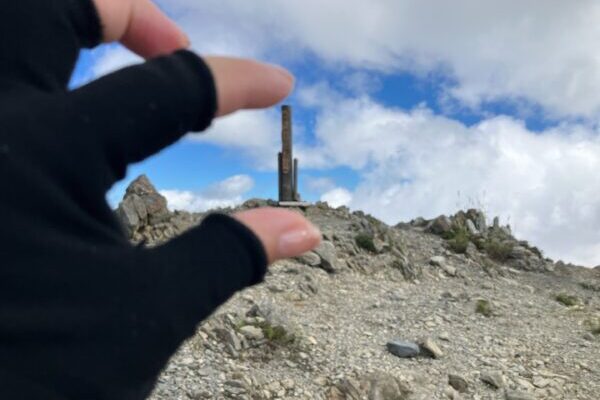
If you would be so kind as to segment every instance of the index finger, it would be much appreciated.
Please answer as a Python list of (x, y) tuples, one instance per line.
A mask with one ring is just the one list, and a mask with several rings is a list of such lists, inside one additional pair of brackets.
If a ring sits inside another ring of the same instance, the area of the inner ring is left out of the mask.
[(104, 42), (119, 41), (132, 51), (145, 58), (150, 58), (169, 53), (189, 46), (189, 40), (186, 34), (150, 0), (94, 0), (103, 28)]

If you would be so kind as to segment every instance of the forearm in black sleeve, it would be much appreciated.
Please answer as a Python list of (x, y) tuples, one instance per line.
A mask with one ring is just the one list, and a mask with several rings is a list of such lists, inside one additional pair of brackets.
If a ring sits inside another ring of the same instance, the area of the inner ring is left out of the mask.
[(233, 218), (222, 215), (208, 217), (203, 223), (172, 242), (151, 250), (133, 247), (126, 239), (105, 199), (106, 190), (124, 175), (128, 164), (144, 159), (180, 138), (189, 130), (202, 130), (212, 122), (218, 102), (212, 73), (201, 58), (185, 49), (111, 74), (69, 93), (66, 87), (80, 48), (95, 45), (101, 40), (101, 26), (91, 0), (0, 0), (0, 183), (0, 283), (0, 399), (85, 399), (136, 400), (145, 398), (173, 351), (194, 332), (196, 325), (236, 292), (263, 279), (267, 263), (264, 248), (253, 232)]
[[(126, 68), (103, 77), (69, 94), (69, 104), (77, 118), (72, 129), (85, 129), (86, 134), (100, 137), (112, 157), (117, 157), (129, 163), (140, 161), (177, 140), (184, 134), (191, 131), (202, 131), (208, 127), (214, 118), (217, 106), (216, 91), (211, 71), (204, 61), (196, 54), (187, 50), (181, 50), (169, 55), (156, 58), (144, 63)], [(120, 170), (124, 165), (116, 165)]]
[(101, 43), (102, 28), (92, 0), (0, 0), (0, 86), (16, 85), (46, 92), (65, 91), (68, 82), (81, 48), (89, 48)]

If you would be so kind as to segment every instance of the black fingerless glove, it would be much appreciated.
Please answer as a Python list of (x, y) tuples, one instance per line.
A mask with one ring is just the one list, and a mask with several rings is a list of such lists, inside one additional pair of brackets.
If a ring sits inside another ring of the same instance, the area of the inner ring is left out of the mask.
[(263, 246), (248, 228), (224, 214), (210, 216), (198, 227), (166, 245), (149, 250), (130, 246), (104, 197), (108, 189), (125, 174), (128, 163), (140, 161), (179, 139), (186, 132), (203, 130), (211, 123), (216, 107), (215, 86), (209, 69), (198, 56), (185, 50), (113, 73), (75, 91), (65, 89), (80, 49), (97, 45), (101, 38), (101, 26), (91, 0), (20, 0), (1, 2), (0, 29), (0, 399), (142, 399), (149, 394), (159, 373), (180, 343), (194, 333), (196, 325), (236, 291), (262, 281), (267, 263)]

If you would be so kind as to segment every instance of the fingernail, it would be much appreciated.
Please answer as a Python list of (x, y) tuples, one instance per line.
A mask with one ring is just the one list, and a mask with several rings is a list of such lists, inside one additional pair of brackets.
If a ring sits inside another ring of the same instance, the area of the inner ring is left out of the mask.
[(309, 225), (305, 227), (287, 232), (280, 236), (279, 241), (279, 258), (286, 258), (296, 256), (304, 253), (312, 249), (318, 245), (321, 240), (321, 233), (319, 229), (313, 225)]

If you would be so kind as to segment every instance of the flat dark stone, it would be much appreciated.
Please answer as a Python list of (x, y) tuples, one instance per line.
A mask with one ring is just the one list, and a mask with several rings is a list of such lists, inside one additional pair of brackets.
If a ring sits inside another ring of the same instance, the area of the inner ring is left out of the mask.
[(386, 346), (389, 352), (399, 357), (404, 358), (412, 358), (418, 356), (420, 351), (419, 347), (416, 343), (404, 341), (394, 340), (389, 342), (388, 342)]

